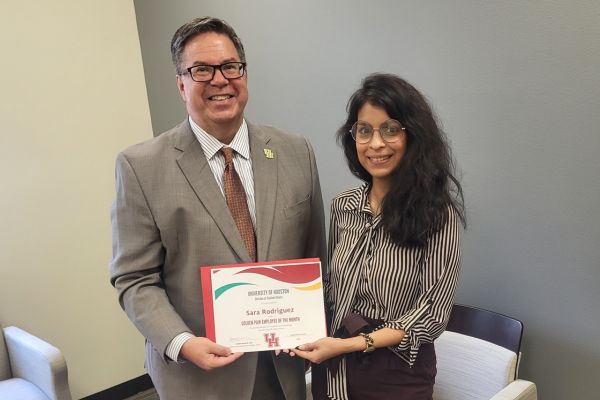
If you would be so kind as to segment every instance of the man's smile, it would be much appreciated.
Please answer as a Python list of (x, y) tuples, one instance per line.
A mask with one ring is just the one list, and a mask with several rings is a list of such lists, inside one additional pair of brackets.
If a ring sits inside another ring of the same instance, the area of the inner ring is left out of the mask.
[(233, 96), (233, 95), (226, 94), (224, 95), (217, 95), (209, 96), (208, 99), (212, 101), (222, 101), (227, 100), (234, 97)]

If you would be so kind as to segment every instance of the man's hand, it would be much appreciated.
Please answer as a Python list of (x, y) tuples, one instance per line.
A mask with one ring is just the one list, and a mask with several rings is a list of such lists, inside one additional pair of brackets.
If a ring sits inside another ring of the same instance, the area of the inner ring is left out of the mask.
[(183, 345), (180, 352), (181, 356), (204, 370), (208, 371), (225, 366), (232, 363), (242, 356), (244, 353), (232, 353), (229, 348), (219, 345), (204, 337), (196, 337), (187, 340)]

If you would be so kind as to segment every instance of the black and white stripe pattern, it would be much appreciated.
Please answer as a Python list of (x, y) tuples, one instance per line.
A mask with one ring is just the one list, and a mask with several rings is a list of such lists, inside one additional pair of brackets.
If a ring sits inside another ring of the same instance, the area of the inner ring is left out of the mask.
[[(442, 229), (430, 238), (426, 246), (422, 248), (409, 248), (395, 245), (383, 227), (380, 216), (373, 216), (368, 200), (369, 185), (365, 184), (361, 187), (349, 190), (338, 195), (332, 202), (329, 246), (330, 274), (326, 289), (328, 302), (332, 308), (332, 325), (329, 332), (335, 332), (343, 319), (351, 311), (370, 318), (381, 319), (385, 321), (378, 329), (385, 327), (404, 330), (406, 334), (402, 342), (389, 349), (411, 365), (415, 363), (420, 344), (433, 342), (444, 330), (452, 307), (458, 278), (460, 254), (459, 221), (455, 211), (450, 208), (448, 221)], [(328, 395), (335, 400), (347, 400), (344, 359), (335, 378), (328, 373)]]

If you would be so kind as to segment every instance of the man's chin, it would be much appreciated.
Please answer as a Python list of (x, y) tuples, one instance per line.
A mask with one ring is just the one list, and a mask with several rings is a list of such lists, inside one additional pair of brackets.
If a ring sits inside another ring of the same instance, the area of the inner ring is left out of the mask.
[(236, 125), (238, 126), (241, 124), (242, 118), (236, 115), (237, 116), (217, 116), (215, 117), (210, 119), (211, 124), (214, 126), (228, 126), (228, 127)]

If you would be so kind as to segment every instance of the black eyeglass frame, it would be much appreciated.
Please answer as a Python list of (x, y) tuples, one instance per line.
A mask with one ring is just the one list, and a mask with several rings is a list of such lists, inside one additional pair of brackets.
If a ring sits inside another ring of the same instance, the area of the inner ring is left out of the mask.
[[(194, 65), (186, 69), (186, 74), (188, 74), (193, 81), (198, 82), (207, 82), (213, 80), (217, 69), (219, 70), (224, 78), (228, 80), (233, 80), (242, 78), (245, 75), (247, 63), (238, 61), (231, 61), (233, 62), (222, 63), (224, 64), (214, 65), (204, 64)], [(199, 67), (212, 67), (213, 69), (210, 79), (200, 80), (194, 79), (192, 72), (192, 70)], [(241, 74), (236, 77), (230, 77), (232, 78), (227, 77), (223, 71), (223, 67), (233, 64), (240, 65)]]
[[(400, 132), (396, 135), (391, 138), (394, 139), (389, 141), (390, 137), (385, 135), (381, 133), (382, 126), (386, 126), (390, 122), (397, 123), (400, 127), (402, 133), (406, 133), (406, 128), (397, 120), (390, 118), (381, 124), (379, 128), (375, 128), (367, 122), (359, 120), (354, 123), (351, 128), (348, 132), (355, 141), (360, 144), (366, 144), (370, 142), (373, 138), (375, 131), (379, 131), (380, 136), (384, 142), (389, 143), (393, 143), (397, 142), (400, 138)], [(371, 127), (372, 131), (371, 135), (368, 140), (364, 141), (359, 141), (356, 136), (355, 130), (359, 123), (365, 124)]]

